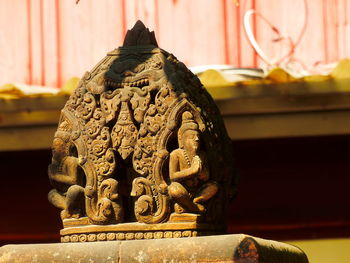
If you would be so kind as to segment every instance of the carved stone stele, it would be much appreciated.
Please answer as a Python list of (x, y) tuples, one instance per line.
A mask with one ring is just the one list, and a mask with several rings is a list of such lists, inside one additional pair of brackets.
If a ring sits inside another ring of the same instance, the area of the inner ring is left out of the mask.
[(61, 231), (62, 241), (67, 242), (178, 237), (185, 237), (215, 233), (225, 231), (226, 207), (235, 189), (230, 142), (219, 112), (213, 100), (197, 78), (180, 62), (172, 55), (158, 47), (154, 35), (140, 21), (127, 33), (123, 46), (111, 52), (91, 71), (85, 74), (63, 109), (52, 146), (53, 156), (48, 172), (53, 189), (49, 193), (50, 202), (62, 210), (61, 215), (64, 227)]

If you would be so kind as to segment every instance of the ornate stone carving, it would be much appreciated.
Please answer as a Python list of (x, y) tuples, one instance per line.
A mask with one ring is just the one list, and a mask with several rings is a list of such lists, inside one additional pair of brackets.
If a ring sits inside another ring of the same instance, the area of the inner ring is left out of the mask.
[(200, 142), (198, 125), (193, 119), (192, 112), (186, 111), (182, 114), (182, 122), (178, 132), (178, 142), (179, 148), (175, 150), (170, 154), (169, 169), (169, 174), (171, 183), (168, 187), (169, 196), (175, 201), (175, 213), (180, 213), (189, 212), (201, 214), (205, 213), (206, 211), (205, 203), (213, 197), (217, 193), (218, 189), (217, 183), (213, 181), (209, 181), (209, 172), (208, 161), (205, 152), (199, 150)]
[(63, 242), (84, 242), (88, 241), (196, 236), (224, 230), (225, 209), (230, 198), (235, 190), (230, 142), (218, 110), (210, 96), (196, 77), (180, 62), (172, 55), (158, 47), (154, 35), (141, 22), (137, 22), (133, 29), (128, 31), (123, 46), (111, 52), (90, 72), (86, 73), (64, 107), (53, 144), (53, 154), (52, 163), (49, 167), (49, 178), (54, 188), (49, 194), (49, 200), (56, 206), (62, 209), (63, 228), (61, 232)]

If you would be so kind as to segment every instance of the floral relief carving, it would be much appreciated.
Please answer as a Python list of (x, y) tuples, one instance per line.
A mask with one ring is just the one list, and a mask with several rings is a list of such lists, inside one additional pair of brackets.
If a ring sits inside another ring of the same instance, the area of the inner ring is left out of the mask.
[[(86, 73), (64, 107), (53, 144), (53, 157), (49, 169), (49, 178), (54, 188), (49, 194), (50, 201), (62, 210), (61, 214), (65, 228), (61, 231), (64, 242), (149, 238), (182, 237), (200, 235), (210, 224), (216, 226), (209, 229), (221, 229), (224, 224), (225, 208), (233, 188), (230, 146), (221, 117), (213, 101), (195, 76), (180, 62), (172, 55), (157, 47), (154, 36), (139, 21), (127, 35), (123, 46), (111, 52), (90, 72)], [(105, 230), (97, 234), (98, 230), (88, 231), (81, 236), (82, 229), (75, 233), (74, 229), (88, 225), (90, 229), (98, 225), (103, 226)], [(145, 222), (142, 228), (136, 233), (131, 226)], [(117, 230), (125, 223), (131, 224), (130, 230)], [(184, 225), (178, 222), (188, 223), (188, 228), (175, 230)], [(153, 233), (147, 226), (153, 224)]]

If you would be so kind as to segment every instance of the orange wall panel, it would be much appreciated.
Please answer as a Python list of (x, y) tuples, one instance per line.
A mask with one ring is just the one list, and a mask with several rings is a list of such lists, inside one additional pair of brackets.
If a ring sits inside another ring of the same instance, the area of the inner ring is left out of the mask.
[(31, 63), (30, 50), (28, 18), (28, 2), (30, 1), (16, 0), (10, 1), (0, 0), (0, 85), (9, 82), (31, 82)]
[[(250, 19), (255, 38), (260, 47), (271, 60), (281, 58), (291, 49), (287, 39), (289, 38), (295, 43), (302, 31), (305, 18), (307, 22), (303, 36), (297, 46), (291, 59), (309, 69), (321, 64), (335, 62), (350, 55), (350, 48), (347, 42), (350, 34), (348, 0), (305, 0), (289, 1), (267, 0), (147, 0), (81, 0), (77, 6), (74, 0), (0, 0), (0, 85), (10, 82), (19, 82), (60, 87), (65, 81), (74, 76), (82, 76), (86, 70), (90, 70), (109, 51), (121, 45), (127, 29), (131, 28), (138, 19), (142, 20), (150, 29), (155, 31), (159, 46), (173, 53), (188, 66), (208, 64), (229, 64), (239, 67), (249, 67), (266, 66), (265, 62), (261, 60), (247, 40), (243, 25), (244, 14), (250, 9), (254, 9), (269, 21), (274, 28), (278, 30), (284, 40), (277, 41), (277, 35), (261, 16), (254, 14)], [(305, 2), (307, 6), (305, 13)]]

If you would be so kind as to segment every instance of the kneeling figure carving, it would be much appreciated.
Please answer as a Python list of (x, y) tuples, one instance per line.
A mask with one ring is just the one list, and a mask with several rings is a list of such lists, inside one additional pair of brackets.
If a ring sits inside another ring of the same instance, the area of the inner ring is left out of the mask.
[(212, 198), (217, 193), (218, 189), (216, 182), (209, 180), (209, 170), (207, 163), (205, 152), (200, 150), (200, 145), (198, 124), (194, 121), (192, 113), (187, 111), (182, 114), (182, 121), (181, 126), (178, 131), (178, 140), (179, 148), (171, 152), (169, 164), (169, 175), (171, 182), (168, 188), (169, 195), (175, 203), (174, 208), (176, 213), (182, 213), (186, 212), (203, 214), (206, 210), (205, 202)]

